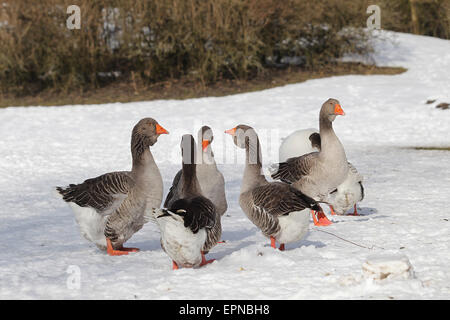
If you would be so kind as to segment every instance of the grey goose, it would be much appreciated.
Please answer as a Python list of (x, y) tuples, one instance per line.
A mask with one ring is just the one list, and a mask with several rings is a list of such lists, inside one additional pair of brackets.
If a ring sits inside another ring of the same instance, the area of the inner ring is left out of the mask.
[(285, 250), (285, 243), (295, 242), (300, 240), (307, 234), (309, 227), (309, 210), (315, 210), (320, 211), (321, 209), (315, 200), (307, 196), (290, 185), (283, 182), (268, 182), (262, 172), (262, 160), (259, 140), (255, 131), (252, 127), (242, 124), (225, 132), (231, 135), (234, 143), (238, 148), (245, 149), (246, 153), (246, 160), (239, 198), (239, 202), (240, 206), (250, 221), (260, 229), (264, 235), (270, 239), (272, 248), (276, 248), (276, 242), (280, 243), (280, 250)]
[[(313, 152), (297, 157), (293, 157), (276, 165), (271, 174), (272, 178), (289, 183), (294, 187), (317, 201), (330, 203), (330, 193), (336, 189), (340, 184), (344, 182), (348, 174), (349, 167), (344, 148), (333, 130), (332, 122), (335, 120), (336, 116), (345, 114), (340, 105), (339, 101), (335, 99), (329, 99), (322, 105), (319, 116), (319, 127), (321, 142), (321, 150), (318, 152)], [(314, 224), (325, 226), (331, 223), (322, 211), (317, 212), (313, 210), (312, 213)]]
[(220, 215), (216, 211), (215, 205), (207, 198), (202, 195), (202, 191), (196, 173), (195, 139), (190, 135), (184, 135), (181, 142), (182, 156), (183, 160), (181, 173), (176, 186), (174, 186), (176, 191), (168, 206), (164, 209), (154, 209), (154, 216), (161, 232), (161, 246), (173, 261), (173, 269), (177, 269), (180, 267), (195, 267), (202, 266), (215, 260), (206, 260), (205, 255), (217, 242), (221, 235)]
[(163, 193), (163, 184), (160, 172), (155, 162), (149, 147), (154, 145), (161, 134), (169, 133), (152, 118), (143, 118), (133, 128), (131, 138), (132, 170), (128, 171), (111, 172), (85, 181), (79, 184), (71, 184), (66, 187), (56, 187), (57, 192), (61, 195), (63, 200), (68, 203), (74, 212), (76, 220), (84, 237), (95, 244), (102, 250), (106, 250), (109, 255), (122, 255), (140, 250), (136, 248), (124, 248), (123, 244), (147, 222), (151, 213), (151, 209), (161, 205)]
[[(225, 181), (222, 173), (218, 170), (211, 145), (214, 138), (212, 130), (209, 126), (203, 126), (198, 133), (198, 142), (196, 150), (196, 175), (202, 191), (202, 194), (207, 198), (212, 201), (215, 206), (218, 213), (223, 216), (227, 209), (227, 202), (225, 192)], [(171, 187), (165, 201), (164, 206), (166, 208), (172, 204), (178, 197), (178, 185), (181, 175), (181, 169), (175, 176)]]
[[(363, 177), (352, 164), (348, 162), (349, 169), (347, 177), (335, 190), (330, 193), (330, 208), (332, 214), (344, 215), (349, 209), (353, 208), (353, 212), (349, 215), (359, 215), (357, 209), (357, 203), (363, 200), (364, 196)], [(292, 157), (300, 156), (312, 152), (320, 151), (321, 147), (321, 141), (319, 132), (315, 129), (302, 129), (292, 133), (283, 140), (279, 149), (279, 161), (283, 162)]]

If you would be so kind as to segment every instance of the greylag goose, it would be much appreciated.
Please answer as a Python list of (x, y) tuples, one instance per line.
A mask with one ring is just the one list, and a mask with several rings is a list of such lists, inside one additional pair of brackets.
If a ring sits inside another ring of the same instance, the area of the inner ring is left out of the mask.
[[(197, 162), (196, 175), (202, 191), (202, 194), (207, 198), (212, 201), (216, 208), (216, 210), (221, 216), (227, 211), (227, 204), (225, 192), (225, 182), (222, 174), (217, 167), (211, 145), (214, 137), (211, 128), (207, 126), (203, 126), (198, 133), (197, 159), (199, 159)], [(169, 191), (164, 204), (166, 208), (173, 203), (174, 199), (178, 198), (176, 185), (177, 186), (181, 176), (181, 169), (176, 175), (173, 181), (173, 184)]]
[[(364, 199), (363, 177), (349, 161), (348, 163), (349, 169), (347, 177), (344, 182), (339, 185), (336, 190), (331, 192), (330, 208), (332, 213), (343, 215), (351, 208), (354, 208), (354, 212), (350, 215), (359, 215), (358, 213), (356, 204)], [(319, 132), (315, 129), (305, 129), (301, 130), (297, 130), (284, 139), (279, 149), (279, 161), (282, 162), (290, 158), (304, 155), (308, 153), (320, 151), (321, 147), (321, 141)]]
[[(271, 174), (273, 179), (279, 179), (290, 184), (297, 189), (317, 201), (329, 203), (330, 201), (329, 195), (333, 191), (342, 183), (344, 182), (348, 174), (348, 164), (344, 148), (333, 130), (332, 123), (335, 119), (337, 115), (343, 115), (345, 114), (340, 105), (339, 101), (335, 99), (329, 99), (322, 105), (319, 116), (319, 126), (321, 142), (321, 151), (309, 153), (299, 157), (290, 158), (285, 161), (278, 164)], [(315, 225), (320, 225), (325, 226), (331, 223), (322, 211), (318, 212), (312, 211), (313, 220)]]
[(138, 251), (138, 248), (124, 248), (123, 244), (147, 222), (153, 207), (160, 207), (163, 194), (163, 184), (160, 172), (150, 151), (149, 147), (154, 145), (161, 134), (169, 133), (152, 118), (144, 118), (137, 123), (132, 130), (131, 141), (132, 165), (131, 171), (112, 172), (87, 180), (80, 184), (71, 184), (67, 187), (56, 187), (57, 192), (62, 196), (63, 200), (69, 204), (74, 212), (76, 220), (84, 237), (95, 244), (102, 250), (106, 250), (109, 255), (122, 255)]
[(315, 200), (312, 199), (290, 185), (283, 182), (268, 182), (262, 172), (262, 160), (259, 139), (254, 129), (246, 125), (238, 125), (238, 126), (225, 132), (232, 136), (234, 144), (238, 147), (246, 150), (246, 163), (240, 192), (239, 203), (242, 209), (247, 216), (262, 232), (266, 237), (270, 238), (272, 248), (276, 248), (276, 242), (280, 243), (280, 250), (285, 250), (285, 244), (301, 240), (307, 233), (309, 225), (309, 210), (321, 211), (320, 207)]
[(192, 135), (183, 135), (181, 144), (183, 163), (180, 178), (177, 183), (176, 190), (177, 199), (173, 199), (167, 209), (153, 209), (154, 215), (161, 232), (161, 246), (173, 261), (173, 269), (177, 269), (180, 267), (191, 267), (202, 266), (213, 261), (205, 259), (205, 254), (210, 248), (216, 244), (221, 234), (220, 216), (216, 211), (214, 204), (208, 199), (202, 195), (202, 191), (196, 175), (195, 150), (195, 142)]

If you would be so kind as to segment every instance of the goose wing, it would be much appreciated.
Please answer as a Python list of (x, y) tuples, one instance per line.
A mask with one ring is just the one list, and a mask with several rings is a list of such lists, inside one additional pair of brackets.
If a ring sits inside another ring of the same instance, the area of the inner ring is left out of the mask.
[(82, 207), (89, 207), (93, 208), (99, 213), (103, 215), (111, 214), (116, 209), (117, 209), (126, 197), (129, 191), (135, 183), (128, 172), (112, 172), (87, 180), (80, 184), (70, 184), (67, 188), (60, 187), (56, 187), (56, 189), (61, 195), (66, 202), (72, 202)]
[(349, 175), (353, 175), (355, 180), (358, 182), (362, 182), (363, 181), (363, 177), (357, 170), (349, 161), (348, 163), (349, 171)]
[(204, 228), (209, 229), (213, 228), (215, 224), (216, 214), (214, 205), (211, 201), (206, 198), (202, 196), (198, 196), (191, 199), (182, 199), (176, 200), (173, 204), (169, 209), (172, 212), (182, 216), (184, 220), (184, 227), (191, 229), (192, 233), (197, 233), (200, 229)]
[(280, 180), (287, 183), (293, 183), (299, 180), (304, 176), (309, 175), (316, 163), (319, 152), (314, 152), (297, 157), (290, 158), (285, 161), (278, 164), (278, 168), (274, 170), (271, 174), (272, 179)]
[(252, 192), (252, 200), (253, 210), (263, 211), (269, 215), (276, 217), (289, 214), (290, 212), (299, 211), (306, 209), (320, 210), (320, 208), (315, 200), (309, 197), (287, 184), (279, 182), (276, 182), (255, 188)]

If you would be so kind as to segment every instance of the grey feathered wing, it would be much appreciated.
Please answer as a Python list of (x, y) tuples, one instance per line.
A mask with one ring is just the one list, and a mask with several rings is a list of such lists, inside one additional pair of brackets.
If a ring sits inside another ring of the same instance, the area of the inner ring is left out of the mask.
[(316, 164), (319, 153), (317, 152), (313, 152), (297, 157), (290, 158), (285, 161), (278, 164), (278, 168), (272, 172), (271, 176), (273, 179), (280, 180), (287, 183), (293, 183), (299, 180), (304, 176), (309, 175), (312, 169)]
[(128, 194), (129, 190), (136, 184), (129, 174), (129, 172), (112, 172), (94, 178), (85, 180), (83, 183), (77, 184), (70, 184), (67, 188), (60, 187), (56, 187), (56, 189), (61, 195), (66, 202), (72, 202), (82, 207), (90, 207), (94, 209), (101, 215), (108, 215), (115, 211), (121, 204)]
[(287, 184), (279, 182), (274, 182), (269, 184), (257, 187), (252, 190), (250, 197), (250, 218), (261, 230), (267, 236), (277, 233), (279, 228), (278, 217), (296, 211), (301, 211), (305, 209), (311, 209), (319, 211), (320, 208), (315, 200), (305, 195), (296, 189)]

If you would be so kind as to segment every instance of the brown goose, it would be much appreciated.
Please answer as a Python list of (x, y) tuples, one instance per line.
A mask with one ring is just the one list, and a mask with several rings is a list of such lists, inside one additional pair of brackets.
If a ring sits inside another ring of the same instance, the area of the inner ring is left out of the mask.
[(93, 242), (101, 249), (106, 250), (109, 255), (122, 255), (137, 251), (137, 248), (124, 248), (123, 244), (136, 232), (142, 228), (143, 224), (147, 221), (153, 207), (160, 207), (163, 194), (163, 184), (161, 175), (150, 151), (149, 147), (155, 145), (160, 134), (168, 134), (167, 130), (162, 127), (152, 118), (144, 118), (137, 123), (133, 129), (131, 139), (132, 171), (112, 172), (87, 180), (80, 184), (71, 184), (66, 188), (58, 187), (56, 189), (62, 197), (73, 209), (77, 223), (79, 224), (82, 235), (88, 240)]
[[(211, 128), (207, 126), (203, 126), (198, 133), (197, 160), (196, 175), (202, 191), (202, 194), (207, 198), (212, 201), (216, 208), (216, 210), (221, 216), (227, 211), (227, 204), (225, 192), (225, 182), (222, 174), (217, 167), (211, 145), (214, 137)], [(176, 175), (165, 201), (164, 207), (168, 207), (179, 197), (178, 192), (178, 185), (181, 175), (181, 169)]]
[[(317, 201), (329, 202), (329, 194), (337, 188), (347, 177), (349, 168), (344, 148), (333, 130), (332, 123), (335, 119), (337, 115), (345, 115), (337, 99), (328, 99), (321, 107), (319, 119), (319, 127), (321, 142), (321, 150), (318, 152), (313, 152), (302, 156), (290, 158), (284, 162), (278, 164), (277, 168), (271, 174), (272, 178), (281, 180), (288, 183), (305, 194)], [(323, 212), (317, 212), (312, 211), (313, 218), (315, 225), (327, 225), (331, 224)]]
[(238, 125), (238, 126), (225, 132), (233, 136), (234, 144), (238, 147), (246, 150), (246, 162), (239, 200), (240, 206), (249, 219), (259, 228), (266, 237), (270, 238), (272, 247), (276, 249), (276, 242), (280, 243), (280, 250), (284, 250), (285, 244), (301, 240), (307, 233), (309, 225), (309, 210), (321, 210), (320, 206), (311, 198), (294, 188), (290, 185), (283, 182), (268, 182), (262, 172), (262, 160), (259, 139), (254, 129), (246, 125)]

